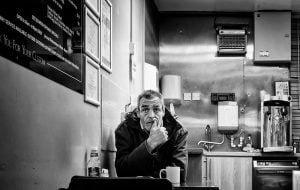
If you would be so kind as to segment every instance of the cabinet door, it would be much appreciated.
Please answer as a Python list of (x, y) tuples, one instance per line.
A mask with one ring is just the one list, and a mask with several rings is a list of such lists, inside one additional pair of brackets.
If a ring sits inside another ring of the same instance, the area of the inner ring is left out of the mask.
[(274, 62), (278, 61), (283, 62), (291, 62), (291, 12), (255, 12), (254, 23), (254, 62)]
[(207, 157), (207, 177), (211, 182), (217, 186), (222, 190), (252, 190), (252, 157)]

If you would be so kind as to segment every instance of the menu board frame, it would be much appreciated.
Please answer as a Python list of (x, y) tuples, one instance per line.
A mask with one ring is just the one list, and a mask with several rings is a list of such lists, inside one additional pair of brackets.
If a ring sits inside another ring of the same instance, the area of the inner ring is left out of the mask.
[(100, 63), (101, 51), (100, 43), (101, 39), (100, 34), (101, 33), (100, 22), (97, 18), (89, 9), (90, 8), (85, 7), (85, 50), (86, 54), (96, 61), (98, 63)]
[(84, 92), (85, 97), (85, 101), (99, 107), (100, 103), (100, 66), (93, 60), (87, 56), (86, 55), (85, 68), (85, 94)]
[(84, 15), (83, 10), (83, 0), (70, 0), (66, 1), (46, 0), (42, 1), (38, 0), (29, 0), (25, 1), (15, 0), (6, 2), (0, 9), (0, 56), (7, 58), (13, 62), (45, 77), (81, 94), (83, 94), (83, 69), (84, 65), (83, 28), (83, 19)]
[(85, 1), (87, 5), (94, 13), (97, 17), (100, 17), (101, 0), (85, 0)]
[(110, 1), (108, 0), (102, 0), (101, 7), (101, 25), (102, 29), (101, 34), (101, 67), (102, 67), (107, 71), (110, 73), (112, 72), (112, 10), (112, 5)]

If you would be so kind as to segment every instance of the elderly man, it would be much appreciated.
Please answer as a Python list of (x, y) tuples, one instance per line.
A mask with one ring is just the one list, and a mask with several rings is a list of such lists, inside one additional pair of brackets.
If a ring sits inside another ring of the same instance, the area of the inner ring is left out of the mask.
[(186, 174), (188, 157), (186, 147), (187, 135), (187, 131), (176, 121), (165, 107), (161, 93), (151, 90), (146, 90), (138, 98), (138, 107), (132, 112), (127, 115), (125, 120), (119, 125), (115, 131), (116, 145), (117, 150), (115, 164), (118, 177), (125, 176), (146, 176), (159, 177), (159, 171), (167, 166), (178, 166), (182, 169), (181, 176), (181, 182), (184, 183), (186, 179)]

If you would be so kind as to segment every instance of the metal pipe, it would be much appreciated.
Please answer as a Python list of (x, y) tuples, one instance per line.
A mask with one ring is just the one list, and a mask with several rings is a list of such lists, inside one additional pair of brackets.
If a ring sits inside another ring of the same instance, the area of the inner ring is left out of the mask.
[(200, 141), (197, 143), (199, 146), (203, 143), (204, 144), (215, 144), (219, 145), (224, 143), (225, 136), (223, 133), (223, 138), (221, 142), (217, 142), (207, 141)]
[[(211, 130), (210, 125), (207, 125), (206, 128), (205, 132), (207, 139), (207, 141), (211, 141)], [(211, 148), (212, 149), (214, 145), (208, 144), (206, 145), (205, 143), (204, 146), (210, 153)]]

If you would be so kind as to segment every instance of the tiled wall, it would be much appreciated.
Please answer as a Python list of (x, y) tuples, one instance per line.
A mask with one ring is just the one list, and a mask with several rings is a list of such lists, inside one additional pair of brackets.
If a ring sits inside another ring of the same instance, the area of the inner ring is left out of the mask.
[(293, 13), (292, 16), (292, 60), (290, 68), (290, 86), (292, 99), (293, 109), (292, 115), (293, 114), (292, 120), (293, 126), (293, 132), (294, 136), (296, 136), (300, 137), (300, 103), (299, 105), (300, 97), (299, 99), (300, 94), (299, 90), (300, 80), (299, 75), (300, 77), (300, 24), (300, 13)]

